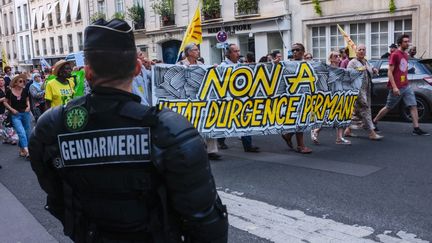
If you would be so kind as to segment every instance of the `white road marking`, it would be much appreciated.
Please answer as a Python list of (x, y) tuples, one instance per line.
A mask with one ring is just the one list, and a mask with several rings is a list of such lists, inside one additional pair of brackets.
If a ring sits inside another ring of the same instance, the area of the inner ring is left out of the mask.
[(426, 243), (430, 241), (418, 239), (415, 235), (400, 231), (396, 234), (398, 237), (388, 235), (389, 231), (376, 235), (379, 241), (372, 240), (367, 238), (374, 238), (375, 229), (369, 227), (353, 225), (348, 225), (329, 219), (315, 217), (306, 215), (301, 210), (289, 210), (271, 205), (267, 203), (238, 196), (240, 192), (235, 192), (236, 195), (219, 190), (218, 192), (223, 202), (227, 206), (229, 215), (229, 223), (234, 227), (248, 232), (257, 236), (271, 241), (277, 243), (292, 243), (299, 242), (322, 243), (329, 242), (334, 243), (339, 242), (347, 243), (345, 242), (372, 243), (378, 242), (387, 243)]

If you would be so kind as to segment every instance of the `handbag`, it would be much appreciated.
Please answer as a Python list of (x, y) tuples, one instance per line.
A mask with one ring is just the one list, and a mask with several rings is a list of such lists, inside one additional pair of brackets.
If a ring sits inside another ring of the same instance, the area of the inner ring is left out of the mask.
[(8, 111), (5, 112), (6, 117), (3, 121), (2, 123), (3, 127), (13, 127), (12, 122), (12, 113)]

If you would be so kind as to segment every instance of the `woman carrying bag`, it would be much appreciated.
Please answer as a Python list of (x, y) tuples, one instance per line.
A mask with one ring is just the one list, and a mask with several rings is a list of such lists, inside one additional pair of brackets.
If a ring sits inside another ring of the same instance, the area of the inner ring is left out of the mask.
[(7, 144), (16, 145), (18, 140), (18, 138), (12, 126), (11, 118), (9, 113), (5, 108), (4, 104), (2, 103), (6, 100), (5, 95), (6, 97), (6, 91), (8, 88), (6, 87), (4, 77), (0, 76), (0, 137), (2, 141), (3, 144)]
[(19, 155), (23, 157), (28, 157), (28, 140), (30, 135), (31, 129), (31, 124), (30, 105), (28, 92), (25, 88), (27, 79), (26, 75), (20, 74), (14, 77), (11, 82), (10, 86), (10, 90), (6, 90), (6, 100), (3, 102), (5, 106), (12, 114), (12, 124), (19, 137), (19, 143), (18, 143), (20, 150)]

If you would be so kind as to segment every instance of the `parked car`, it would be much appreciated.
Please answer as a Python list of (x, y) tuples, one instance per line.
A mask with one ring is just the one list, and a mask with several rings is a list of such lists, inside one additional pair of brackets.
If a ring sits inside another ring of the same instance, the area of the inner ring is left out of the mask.
[[(419, 119), (422, 122), (431, 120), (432, 114), (432, 59), (409, 59), (408, 81), (413, 89), (416, 96)], [(388, 59), (380, 59), (376, 60), (370, 60), (370, 63), (379, 70), (378, 76), (372, 79), (373, 84), (372, 103), (372, 111), (376, 114), (386, 103), (388, 92), (387, 84), (388, 82), (388, 74), (387, 76), (389, 61)], [(388, 114), (390, 115), (397, 115), (406, 121), (411, 121), (411, 117), (409, 109), (405, 107), (402, 101)]]

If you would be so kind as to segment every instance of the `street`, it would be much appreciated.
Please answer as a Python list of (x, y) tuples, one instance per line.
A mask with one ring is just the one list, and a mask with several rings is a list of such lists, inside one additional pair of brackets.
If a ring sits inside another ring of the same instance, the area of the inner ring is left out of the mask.
[[(228, 150), (219, 150), (223, 160), (210, 162), (222, 200), (228, 207), (230, 226), (229, 243), (264, 242), (432, 242), (432, 176), (432, 136), (411, 136), (411, 123), (385, 121), (378, 124), (384, 138), (380, 141), (370, 141), (364, 130), (353, 130), (360, 137), (350, 138), (353, 146), (335, 145), (335, 130), (328, 128), (321, 131), (320, 138), (321, 145), (313, 145), (310, 139), (309, 133), (305, 133), (306, 144), (313, 149), (313, 154), (303, 155), (289, 149), (279, 135), (253, 137), (253, 144), (260, 147), (261, 153), (245, 153), (241, 148), (241, 141), (237, 138), (227, 138)], [(62, 234), (62, 228), (57, 220), (44, 210), (45, 194), (40, 188), (28, 161), (18, 158), (18, 147), (7, 145), (0, 145), (0, 182), (31, 214), (44, 229), (59, 242), (71, 242)], [(22, 232), (6, 232), (5, 224), (15, 224), (0, 216), (0, 242), (28, 242), (19, 238)], [(425, 131), (432, 132), (432, 123), (420, 124)], [(1, 196), (5, 193), (0, 190)], [(43, 242), (35, 240), (30, 242)]]

